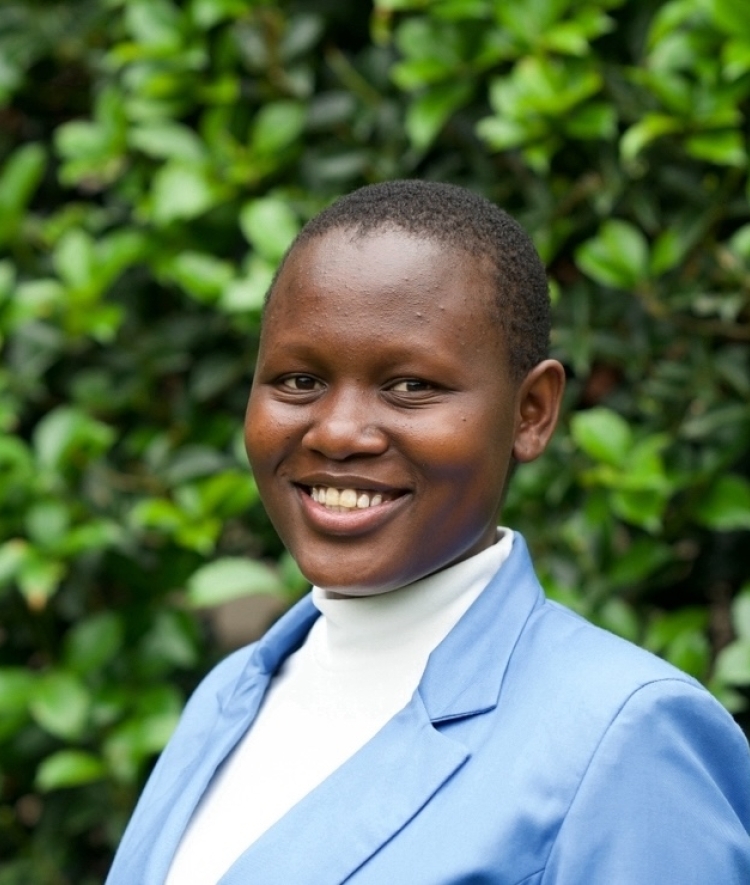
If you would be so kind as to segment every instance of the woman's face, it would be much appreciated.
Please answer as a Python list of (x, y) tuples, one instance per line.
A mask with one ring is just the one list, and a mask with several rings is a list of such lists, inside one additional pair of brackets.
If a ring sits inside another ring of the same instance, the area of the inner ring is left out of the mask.
[(520, 423), (517, 405), (518, 385), (511, 380), (503, 341), (493, 314), (488, 268), (464, 252), (396, 230), (383, 229), (355, 239), (350, 231), (335, 230), (294, 249), (279, 277), (263, 325), (258, 363), (245, 421), (245, 442), (258, 487), (272, 523), (309, 581), (344, 594), (361, 595), (384, 593), (473, 555), (493, 543), (503, 488)]

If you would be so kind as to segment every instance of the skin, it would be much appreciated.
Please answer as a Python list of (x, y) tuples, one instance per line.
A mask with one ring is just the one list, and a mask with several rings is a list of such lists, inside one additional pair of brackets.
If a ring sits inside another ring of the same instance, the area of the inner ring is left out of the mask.
[[(250, 462), (268, 514), (308, 581), (343, 595), (367, 595), (388, 592), (468, 557), (493, 544), (505, 483), (512, 463), (530, 461), (542, 453), (555, 427), (564, 383), (564, 369), (553, 359), (538, 364), (519, 384), (510, 374), (504, 339), (491, 310), (491, 267), (462, 251), (397, 230), (383, 229), (359, 238), (347, 230), (335, 230), (293, 249), (279, 277), (264, 320), (257, 369), (246, 413), (245, 440)], [(313, 485), (381, 492), (385, 503), (367, 510), (337, 513), (310, 498)]]

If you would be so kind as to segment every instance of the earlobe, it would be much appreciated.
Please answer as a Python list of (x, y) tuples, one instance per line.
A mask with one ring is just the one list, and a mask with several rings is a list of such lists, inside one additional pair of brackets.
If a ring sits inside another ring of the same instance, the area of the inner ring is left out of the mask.
[(541, 455), (553, 433), (557, 423), (565, 382), (565, 370), (558, 361), (547, 359), (535, 366), (528, 374), (521, 384), (518, 394), (516, 419), (517, 423), (513, 454), (517, 462), (530, 462)]

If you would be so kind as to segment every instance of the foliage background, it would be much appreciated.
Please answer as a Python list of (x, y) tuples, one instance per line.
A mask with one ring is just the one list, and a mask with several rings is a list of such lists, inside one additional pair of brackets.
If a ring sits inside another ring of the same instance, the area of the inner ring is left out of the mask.
[(319, 0), (7, 0), (0, 8), (0, 780), (0, 885), (100, 882), (146, 771), (171, 731), (187, 693), (219, 654), (203, 613), (223, 600), (256, 591), (292, 599), (305, 588), (265, 520), (242, 450), (240, 427), (257, 341), (260, 302), (276, 263), (299, 226), (333, 197), (365, 183), (396, 177), (437, 178), (470, 186), (510, 210), (530, 230), (549, 268), (557, 314), (553, 351), (569, 367), (568, 418), (545, 459), (517, 473), (504, 520), (527, 532), (548, 592), (589, 617), (663, 655), (706, 682), (742, 720), (750, 682), (750, 586), (747, 569), (750, 522), (750, 211), (748, 174), (750, 7), (742, 0), (376, 0), (375, 5)]

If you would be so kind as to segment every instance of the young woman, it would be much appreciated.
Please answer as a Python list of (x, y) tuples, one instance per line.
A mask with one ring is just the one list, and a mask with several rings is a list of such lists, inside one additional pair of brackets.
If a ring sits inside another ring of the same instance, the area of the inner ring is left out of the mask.
[(305, 227), (283, 262), (267, 299), (257, 370), (245, 418), (247, 451), (268, 515), (314, 588), (261, 641), (232, 655), (210, 674), (195, 693), (139, 802), (108, 879), (109, 885), (335, 885), (453, 885), (473, 883), (516, 885), (746, 885), (750, 880), (750, 761), (747, 744), (729, 716), (694, 679), (544, 599), (521, 536), (496, 524), (512, 466), (540, 456), (555, 426), (564, 380), (561, 364), (547, 358), (549, 308), (544, 270), (526, 234), (505, 213), (465, 189), (421, 182), (392, 182), (363, 189), (336, 203)]

